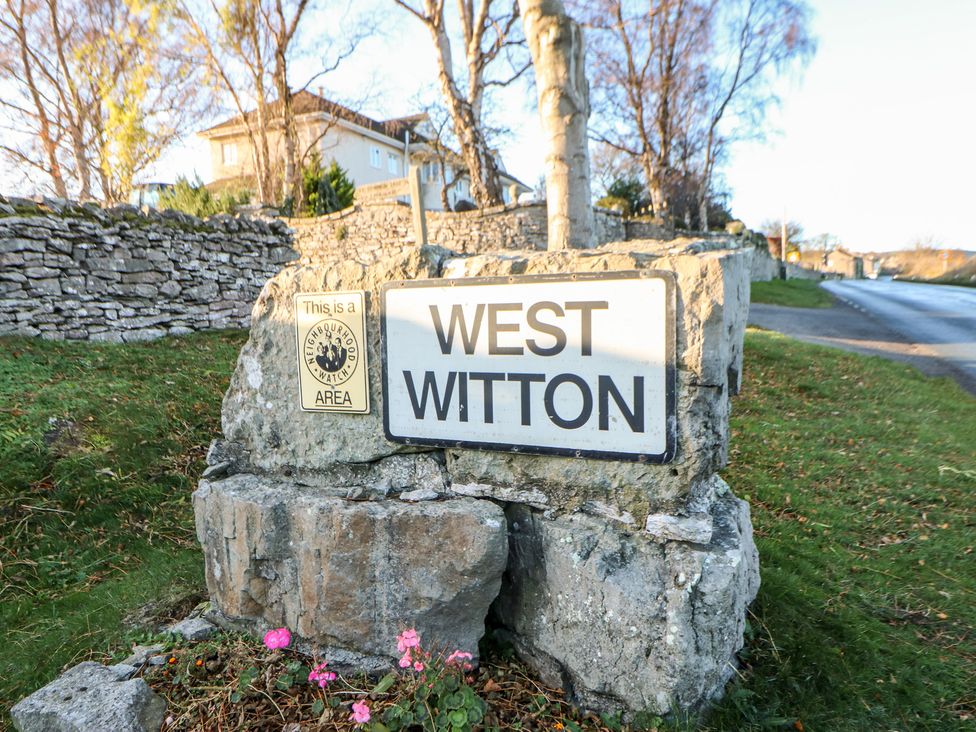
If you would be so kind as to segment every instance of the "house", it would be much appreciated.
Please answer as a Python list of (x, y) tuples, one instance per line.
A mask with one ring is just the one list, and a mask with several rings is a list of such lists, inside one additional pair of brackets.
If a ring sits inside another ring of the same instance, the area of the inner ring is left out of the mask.
[[(455, 167), (448, 162), (445, 177), (431, 141), (433, 137), (427, 115), (421, 114), (378, 121), (308, 91), (299, 91), (292, 97), (298, 135), (300, 152), (317, 147), (324, 163), (334, 160), (342, 167), (357, 186), (404, 177), (410, 164), (420, 165), (424, 206), (428, 210), (443, 210), (441, 194), (444, 177), (453, 181)], [(254, 167), (249, 139), (242, 118), (238, 116), (223, 121), (198, 134), (209, 142), (214, 185), (220, 188), (254, 176)], [(504, 202), (509, 204), (532, 189), (505, 172), (498, 156)], [(471, 200), (469, 179), (462, 175), (447, 191), (448, 204), (453, 208), (460, 202)], [(269, 140), (273, 159), (283, 160), (283, 139), (278, 124)], [(271, 103), (271, 115), (277, 114), (281, 104)]]
[(823, 271), (839, 274), (847, 278), (859, 279), (864, 277), (864, 263), (862, 258), (841, 247), (837, 247), (827, 253), (826, 260), (823, 267)]

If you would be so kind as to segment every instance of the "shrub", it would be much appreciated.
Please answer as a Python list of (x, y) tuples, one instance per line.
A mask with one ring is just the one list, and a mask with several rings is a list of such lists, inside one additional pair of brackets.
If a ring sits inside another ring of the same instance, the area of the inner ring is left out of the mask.
[(630, 202), (627, 198), (607, 195), (597, 200), (594, 204), (598, 207), (618, 211), (626, 217), (630, 216), (632, 212), (630, 206)]
[(159, 193), (159, 208), (178, 211), (202, 218), (220, 213), (234, 213), (239, 206), (249, 204), (251, 197), (251, 192), (243, 188), (233, 189), (226, 189), (215, 196), (206, 188), (198, 176), (192, 184), (186, 177), (179, 177), (172, 189)]
[(636, 177), (630, 178), (617, 178), (607, 189), (607, 198), (620, 199), (627, 201), (628, 207), (624, 213), (627, 217), (651, 210), (651, 202), (646, 186)]
[(355, 191), (355, 185), (346, 172), (334, 159), (328, 168), (323, 168), (320, 155), (317, 151), (313, 151), (302, 171), (302, 179), (304, 202), (300, 215), (313, 216), (334, 212), (353, 205)]

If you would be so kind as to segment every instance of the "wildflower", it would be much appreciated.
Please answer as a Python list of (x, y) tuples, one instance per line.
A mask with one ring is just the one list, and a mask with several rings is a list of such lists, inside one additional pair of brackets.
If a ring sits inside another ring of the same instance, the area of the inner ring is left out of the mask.
[(287, 628), (283, 627), (268, 631), (265, 635), (263, 641), (267, 648), (274, 650), (286, 647), (291, 643), (291, 633)]
[(413, 667), (415, 671), (419, 672), (423, 671), (425, 667), (423, 663), (419, 661), (415, 661), (417, 662), (414, 662)]
[(410, 652), (408, 649), (404, 654), (399, 661), (399, 668), (409, 668), (413, 663)]
[(370, 711), (366, 702), (353, 702), (352, 707), (353, 711), (349, 718), (358, 725), (364, 724), (370, 721)]
[(554, 725), (554, 729), (558, 731), (562, 730), (564, 729), (564, 725), (560, 722), (556, 722)]
[[(471, 653), (464, 652), (459, 650), (456, 650), (450, 654), (446, 660), (448, 664), (456, 663), (461, 666), (463, 662), (470, 661), (473, 657)], [(469, 666), (469, 664), (465, 664), (463, 665)]]
[(419, 646), (420, 640), (418, 633), (415, 629), (407, 629), (397, 636), (397, 647), (399, 652), (403, 653), (407, 651), (411, 648)]
[(170, 658), (169, 656), (168, 663), (171, 665), (176, 663), (177, 662), (177, 658), (175, 656), (171, 656)]
[(205, 661), (201, 658), (197, 658), (195, 661), (195, 667), (199, 667), (203, 666), (204, 662)]
[(308, 678), (309, 683), (317, 683), (320, 688), (324, 688), (329, 682), (334, 681), (337, 677), (336, 673), (326, 670), (327, 662), (322, 662), (314, 667), (310, 672)]

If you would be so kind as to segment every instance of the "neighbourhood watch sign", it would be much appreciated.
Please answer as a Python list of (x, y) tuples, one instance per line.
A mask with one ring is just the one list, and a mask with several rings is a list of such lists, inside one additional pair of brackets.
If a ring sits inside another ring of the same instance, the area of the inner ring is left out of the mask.
[(359, 413), (369, 413), (368, 373), (366, 358), (364, 295), (362, 291), (349, 292), (309, 293), (295, 295), (297, 345), (301, 407), (307, 411), (325, 411)]
[(633, 272), (390, 282), (382, 290), (384, 423), (387, 439), (400, 443), (654, 462), (665, 462), (673, 458), (675, 442), (675, 342), (674, 279), (670, 272)]

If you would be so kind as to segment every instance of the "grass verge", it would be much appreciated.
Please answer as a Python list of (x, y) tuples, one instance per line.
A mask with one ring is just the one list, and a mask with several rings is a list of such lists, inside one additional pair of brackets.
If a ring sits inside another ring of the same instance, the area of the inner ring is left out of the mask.
[(246, 333), (228, 332), (130, 345), (61, 342), (0, 338), (0, 637), (5, 651), (0, 656), (0, 705), (3, 709), (52, 678), (62, 666), (102, 654), (123, 638), (125, 617), (141, 605), (200, 591), (203, 577), (199, 552), (194, 536), (190, 494), (202, 469), (206, 446), (217, 431), (221, 398)]
[(833, 306), (834, 299), (827, 291), (820, 287), (819, 281), (807, 280), (773, 280), (766, 282), (751, 282), (751, 302), (793, 307), (814, 308), (824, 308)]
[[(972, 728), (976, 708), (976, 570), (973, 523), (976, 495), (976, 401), (948, 380), (930, 380), (907, 366), (800, 343), (773, 333), (751, 331), (746, 338), (746, 388), (734, 403), (731, 465), (723, 474), (738, 494), (750, 499), (764, 582), (752, 613), (744, 663), (723, 699), (704, 719), (672, 723), (675, 729), (738, 730), (948, 730)], [(6, 706), (55, 676), (61, 666), (91, 657), (103, 661), (127, 645), (123, 618), (165, 590), (175, 596), (200, 589), (200, 556), (193, 537), (189, 498), (207, 442), (219, 429), (219, 403), (244, 335), (224, 333), (124, 346), (0, 339), (0, 559), (3, 563), (0, 599), (0, 703)], [(505, 729), (619, 729), (617, 722), (577, 715), (503, 653), (489, 654), (475, 685), (497, 708)], [(212, 696), (230, 726), (239, 728), (249, 701), (231, 701), (242, 675), (265, 662), (261, 646), (227, 637), (216, 646), (186, 647), (176, 656), (189, 670), (169, 694), (175, 705), (191, 697), (182, 684), (188, 679)], [(277, 688), (282, 669), (268, 665), (256, 679), (270, 695), (262, 713), (311, 711), (316, 701), (308, 688)], [(222, 679), (217, 686), (203, 673), (212, 666)], [(349, 716), (337, 712), (324, 729)]]

